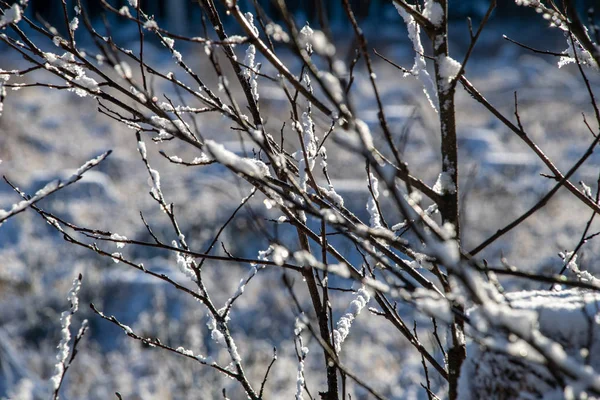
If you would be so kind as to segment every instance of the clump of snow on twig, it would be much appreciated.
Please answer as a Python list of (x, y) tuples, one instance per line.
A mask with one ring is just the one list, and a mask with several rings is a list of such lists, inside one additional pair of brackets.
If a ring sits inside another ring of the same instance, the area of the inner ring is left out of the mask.
[(262, 161), (238, 156), (234, 153), (226, 149), (223, 145), (211, 140), (206, 140), (205, 145), (208, 152), (216, 161), (228, 167), (237, 172), (256, 178), (263, 178), (269, 175), (269, 171), (267, 166)]
[(19, 22), (22, 18), (22, 9), (16, 2), (8, 9), (4, 11), (4, 15), (0, 16), (0, 29), (1, 29), (10, 24), (14, 24)]
[(72, 286), (67, 297), (70, 303), (70, 309), (62, 313), (60, 318), (61, 324), (61, 339), (57, 347), (58, 349), (58, 353), (56, 357), (57, 361), (55, 365), (55, 372), (51, 380), (53, 393), (58, 389), (62, 380), (68, 358), (70, 354), (69, 346), (71, 338), (70, 328), (72, 316), (78, 310), (79, 302), (78, 296), (81, 286), (81, 275), (73, 280)]
[(441, 195), (452, 194), (456, 193), (456, 186), (449, 171), (445, 171), (440, 173), (432, 189), (437, 193)]
[(412, 42), (415, 53), (414, 64), (410, 71), (404, 75), (412, 75), (418, 78), (421, 82), (423, 86), (423, 91), (432, 108), (437, 111), (437, 94), (433, 80), (427, 70), (426, 60), (423, 55), (425, 54), (423, 46), (420, 37), (420, 26), (410, 14), (398, 4), (394, 3), (394, 5), (407, 26), (409, 38)]
[(353, 322), (370, 300), (370, 295), (368, 291), (365, 287), (358, 290), (356, 299), (351, 302), (345, 313), (340, 319), (336, 325), (336, 328), (333, 332), (333, 342), (336, 353), (340, 353), (342, 344), (349, 334), (351, 326)]
[(442, 90), (444, 91), (448, 90), (452, 81), (456, 79), (459, 72), (462, 66), (459, 62), (448, 56), (442, 55), (438, 60), (439, 71), (439, 75), (443, 82)]
[(429, 20), (433, 24), (437, 26), (441, 25), (443, 21), (444, 15), (444, 11), (441, 4), (434, 0), (426, 0), (424, 5), (423, 12), (423, 16)]
[(370, 226), (375, 229), (382, 228), (381, 217), (379, 210), (377, 206), (377, 201), (379, 197), (379, 193), (378, 180), (372, 173), (369, 173), (368, 183), (371, 189), (372, 195), (368, 199), (366, 208), (370, 216)]

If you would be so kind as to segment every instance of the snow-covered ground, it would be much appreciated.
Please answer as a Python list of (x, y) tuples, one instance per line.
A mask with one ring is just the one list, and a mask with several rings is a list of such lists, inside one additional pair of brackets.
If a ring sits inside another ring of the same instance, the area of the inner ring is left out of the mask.
[[(19, 399), (47, 398), (60, 332), (59, 314), (70, 307), (66, 299), (72, 279), (82, 272), (81, 309), (73, 324), (78, 327), (83, 318), (90, 319), (90, 335), (81, 343), (78, 356), (67, 376), (64, 399), (110, 399), (118, 392), (126, 399), (222, 398), (223, 387), (231, 399), (243, 398), (238, 383), (209, 368), (142, 345), (128, 338), (121, 330), (87, 311), (89, 302), (145, 335), (156, 336), (173, 347), (183, 346), (218, 360), (227, 358), (227, 352), (211, 340), (204, 309), (197, 302), (170, 287), (90, 251), (69, 244), (30, 209), (0, 226), (0, 397)], [(82, 226), (113, 231), (132, 239), (151, 240), (139, 216), (140, 210), (159, 235), (171, 237), (170, 222), (149, 196), (148, 175), (139, 155), (134, 133), (97, 112), (97, 103), (91, 98), (82, 99), (70, 92), (31, 88), (8, 93), (0, 123), (0, 173), (31, 195), (51, 179), (67, 177), (85, 161), (110, 149), (114, 150), (107, 160), (78, 183), (42, 201), (40, 206)], [(527, 53), (502, 39), (504, 33), (559, 52), (568, 46), (565, 40), (535, 38), (533, 28), (497, 25), (484, 32), (466, 74), (493, 105), (512, 118), (514, 110), (513, 92), (518, 90), (521, 121), (530, 136), (565, 173), (582, 154), (593, 139), (583, 123), (581, 113), (593, 114), (584, 84), (573, 65), (558, 69), (554, 58)], [(539, 174), (549, 172), (521, 141), (460, 88), (457, 100), (462, 198), (462, 244), (469, 250), (531, 206), (556, 183)], [(232, 312), (232, 327), (249, 379), (260, 383), (276, 346), (278, 358), (265, 389), (266, 398), (292, 398), (296, 388), (297, 361), (293, 337), (296, 316), (279, 269), (266, 268), (252, 281)], [(177, 216), (190, 247), (203, 250), (251, 187), (216, 164), (200, 168), (176, 166), (158, 154), (159, 149), (187, 160), (199, 155), (179, 143), (164, 143), (160, 147), (147, 140), (148, 158), (161, 175), (162, 188), (168, 202), (174, 202)], [(340, 356), (346, 366), (386, 396), (395, 399), (427, 399), (420, 357), (382, 317), (363, 312), (354, 324)], [(501, 256), (524, 271), (558, 273), (564, 262), (556, 253), (573, 250), (592, 212), (563, 189), (540, 211), (481, 254), (492, 265), (499, 265)], [(377, 77), (392, 131), (406, 136), (403, 152), (411, 172), (433, 186), (440, 169), (438, 121), (417, 82), (380, 60), (376, 64)], [(264, 230), (296, 250), (293, 233), (265, 221), (280, 216), (265, 208), (262, 197), (255, 197), (220, 238), (230, 253), (251, 258), (269, 245)], [(329, 144), (329, 171), (337, 191), (362, 220), (368, 219), (365, 166), (358, 157)], [(204, 272), (215, 303), (222, 304), (236, 291), (239, 280), (247, 275), (250, 267), (207, 260)], [(352, 98), (361, 118), (370, 125), (378, 144), (384, 140), (378, 127), (376, 106), (366, 72), (358, 69)], [(261, 106), (269, 129), (276, 132), (290, 113), (276, 84), (261, 79)], [(163, 251), (128, 246), (118, 250), (150, 269), (184, 279), (175, 259)], [(252, 149), (241, 144), (226, 120), (209, 114), (198, 119), (199, 131), (241, 154)], [(411, 66), (413, 53), (405, 33), (388, 27), (383, 40), (374, 44), (381, 53), (406, 66)], [(316, 342), (309, 340), (306, 364), (307, 386), (315, 399), (324, 387), (323, 358)], [(595, 238), (587, 243), (577, 262), (582, 270), (600, 274), (600, 266), (595, 260), (600, 244)], [(600, 160), (596, 152), (570, 181), (584, 181), (595, 192)], [(145, 51), (147, 60), (170, 70), (174, 61), (149, 42)], [(210, 79), (212, 71), (196, 56), (202, 48), (184, 47), (181, 54)], [(512, 279), (502, 281), (507, 290), (548, 289), (547, 285)], [(0, 48), (0, 67), (6, 70), (25, 66), (14, 54)], [(3, 182), (0, 186), (0, 209), (7, 209), (20, 198)], [(416, 315), (423, 343), (435, 349), (428, 318)], [(339, 292), (334, 298), (337, 320), (356, 295)], [(358, 264), (360, 257), (349, 242), (332, 237), (331, 242)], [(369, 398), (363, 389), (349, 385), (353, 400)], [(588, 74), (594, 89), (600, 82), (598, 75)], [(433, 387), (443, 393), (440, 379), (434, 378)], [(454, 49), (465, 49), (458, 34)], [(261, 72), (272, 75), (273, 70), (265, 63)], [(171, 97), (177, 94), (166, 85), (162, 89)], [(321, 133), (328, 127), (321, 121), (316, 121)], [(106, 250), (117, 251), (113, 243)], [(349, 286), (341, 280), (334, 285)]]

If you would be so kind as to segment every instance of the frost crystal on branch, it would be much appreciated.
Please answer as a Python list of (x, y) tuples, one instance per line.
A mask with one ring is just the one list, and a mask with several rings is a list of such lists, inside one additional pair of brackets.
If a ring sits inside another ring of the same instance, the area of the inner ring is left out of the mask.
[(578, 60), (580, 64), (590, 67), (598, 71), (599, 67), (591, 54), (581, 46), (581, 44), (573, 37), (573, 46), (571, 43), (571, 39), (567, 33), (564, 34), (567, 38), (568, 47), (563, 52), (564, 56), (560, 57), (557, 66), (561, 68), (569, 64), (574, 63)]

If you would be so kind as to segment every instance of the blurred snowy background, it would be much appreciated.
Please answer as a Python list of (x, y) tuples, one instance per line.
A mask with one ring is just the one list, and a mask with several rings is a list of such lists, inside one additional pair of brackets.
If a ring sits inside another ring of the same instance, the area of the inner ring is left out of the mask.
[[(73, 368), (69, 371), (63, 394), (64, 399), (110, 399), (117, 390), (126, 399), (222, 398), (223, 387), (232, 399), (243, 398), (238, 383), (193, 362), (143, 346), (126, 337), (122, 331), (92, 315), (86, 305), (91, 303), (140, 332), (218, 359), (225, 351), (210, 339), (205, 312), (196, 301), (163, 284), (63, 240), (32, 211), (27, 211), (0, 226), (0, 397), (14, 399), (48, 398), (48, 378), (52, 375), (60, 329), (59, 316), (68, 306), (66, 295), (74, 276), (83, 273), (82, 308), (75, 321), (90, 318), (91, 333), (83, 342)], [(44, 200), (40, 206), (84, 227), (111, 230), (132, 239), (146, 240), (150, 238), (140, 219), (140, 210), (156, 231), (166, 237), (172, 235), (168, 220), (148, 195), (147, 172), (138, 155), (134, 133), (98, 113), (96, 101), (69, 92), (30, 88), (8, 93), (0, 123), (0, 171), (30, 195), (53, 178), (68, 176), (71, 170), (108, 149), (114, 150), (109, 159), (78, 183)], [(467, 76), (491, 102), (510, 117), (514, 111), (513, 91), (518, 91), (522, 123), (534, 140), (564, 172), (583, 154), (591, 140), (580, 113), (592, 113), (589, 98), (575, 66), (557, 68), (557, 58), (530, 53), (502, 39), (503, 34), (533, 46), (559, 52), (568, 46), (561, 32), (548, 30), (543, 20), (529, 11), (500, 6), (497, 17), (483, 33), (467, 70)], [(460, 89), (457, 106), (462, 182), (463, 245), (469, 250), (531, 206), (555, 184), (543, 176), (544, 166), (521, 141)], [(295, 314), (278, 269), (266, 269), (251, 283), (233, 311), (233, 330), (251, 380), (260, 383), (275, 346), (279, 356), (265, 390), (267, 398), (293, 398), (297, 366), (293, 340)], [(203, 250), (251, 187), (221, 167), (186, 168), (169, 163), (157, 151), (193, 158), (187, 147), (174, 142), (157, 146), (148, 141), (149, 160), (160, 173), (166, 200), (175, 203), (177, 216), (191, 248)], [(426, 399), (420, 357), (384, 319), (365, 312), (359, 317), (343, 350), (342, 360), (353, 371), (391, 399)], [(563, 264), (557, 252), (574, 249), (591, 211), (562, 190), (546, 207), (481, 254), (493, 265), (503, 257), (523, 270), (557, 273)], [(376, 73), (392, 130), (403, 138), (403, 151), (412, 173), (433, 185), (440, 168), (437, 120), (416, 81), (378, 59)], [(228, 252), (251, 259), (268, 246), (264, 231), (295, 249), (293, 233), (267, 220), (279, 216), (268, 211), (258, 196), (237, 217), (221, 238)], [(380, 0), (363, 24), (371, 46), (400, 65), (411, 66), (413, 53), (404, 25), (394, 9)], [(346, 203), (360, 218), (369, 218), (364, 207), (368, 198), (364, 165), (353, 155), (329, 145), (329, 171)], [(205, 274), (216, 303), (225, 303), (250, 266), (207, 261)], [(261, 106), (270, 130), (278, 131), (289, 112), (285, 97), (275, 83), (261, 80)], [(358, 68), (352, 99), (376, 137), (383, 141), (377, 121), (377, 109), (364, 69)], [(150, 268), (179, 278), (176, 261), (165, 253), (127, 245), (122, 253)], [(480, 15), (483, 2), (456, 2), (462, 5), (451, 25), (451, 51), (464, 55), (469, 34), (463, 15)], [(199, 13), (182, 13), (176, 1), (162, 4), (149, 2), (150, 11), (187, 33), (194, 31)], [(222, 118), (209, 115), (197, 118), (203, 135), (250, 152)], [(324, 386), (323, 361), (317, 343), (309, 342), (311, 352), (307, 360), (307, 385), (315, 398)], [(192, 66), (209, 80), (212, 75), (200, 46), (184, 46), (177, 47)], [(145, 52), (149, 63), (167, 71), (176, 68), (162, 46), (149, 39)], [(600, 156), (596, 152), (571, 180), (597, 187)], [(595, 274), (600, 268), (593, 255), (599, 253), (600, 243), (591, 240), (584, 249), (579, 266)], [(137, 49), (137, 27), (116, 25), (113, 33), (124, 47)], [(335, 25), (338, 52), (348, 52), (352, 31), (339, 20)], [(0, 48), (1, 69), (25, 68), (27, 63), (5, 48)], [(7, 208), (19, 198), (4, 181), (0, 185), (0, 208)], [(332, 237), (332, 242), (352, 260), (360, 264), (360, 256), (348, 242)], [(503, 280), (508, 290), (547, 288), (530, 282)], [(352, 293), (337, 293), (334, 308), (342, 312), (353, 298)], [(425, 344), (430, 345), (428, 318), (417, 316)], [(44, 1), (31, 2), (51, 20), (55, 17)], [(353, 400), (369, 398), (360, 388), (350, 386)], [(301, 25), (308, 18), (306, 11), (296, 10)], [(591, 84), (598, 88), (599, 76), (590, 73)], [(261, 59), (264, 74), (275, 71)], [(158, 89), (176, 97), (170, 85)], [(292, 70), (300, 67), (290, 58)], [(342, 279), (334, 284), (349, 287)]]

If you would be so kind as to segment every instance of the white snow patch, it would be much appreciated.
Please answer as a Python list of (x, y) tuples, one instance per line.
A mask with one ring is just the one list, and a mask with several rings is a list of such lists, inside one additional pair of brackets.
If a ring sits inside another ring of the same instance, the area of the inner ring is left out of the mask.
[(237, 172), (256, 178), (265, 178), (265, 171), (257, 164), (257, 160), (241, 157), (226, 149), (223, 145), (211, 140), (206, 140), (205, 145), (207, 150), (214, 159), (220, 163), (232, 169)]
[(22, 10), (20, 6), (16, 3), (4, 11), (4, 15), (0, 17), (0, 29), (1, 29), (10, 24), (18, 23), (22, 18)]
[(333, 332), (333, 342), (336, 353), (340, 353), (342, 344), (350, 333), (350, 329), (353, 322), (370, 300), (370, 293), (363, 287), (358, 290), (356, 299), (351, 302), (345, 313), (336, 324), (336, 328)]
[(437, 2), (433, 0), (426, 0), (424, 6), (423, 12), (423, 16), (429, 20), (433, 24), (437, 26), (441, 25), (443, 21), (444, 15), (444, 11), (441, 5)]

